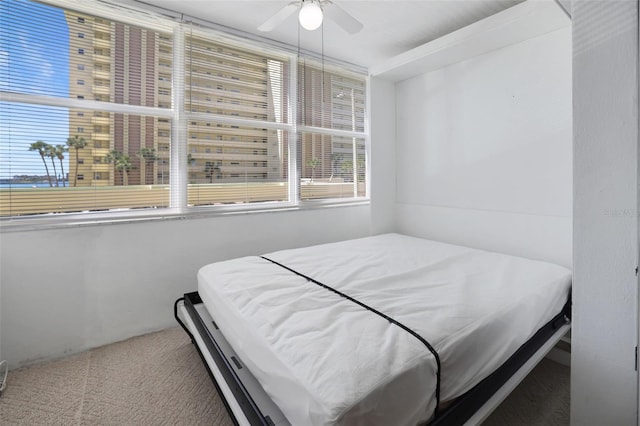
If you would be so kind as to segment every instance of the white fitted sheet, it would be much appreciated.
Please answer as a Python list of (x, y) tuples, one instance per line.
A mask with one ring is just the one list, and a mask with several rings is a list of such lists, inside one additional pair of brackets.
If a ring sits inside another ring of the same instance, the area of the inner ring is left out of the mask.
[[(293, 425), (361, 424), (366, 425), (413, 425), (430, 419), (435, 407), (436, 359), (418, 339), (399, 327), (348, 300), (258, 256), (252, 256), (206, 265), (198, 271), (198, 290), (205, 306), (237, 354)], [(502, 364), (539, 329), (556, 315), (567, 301), (571, 282), (570, 270), (557, 265), (394, 234), (377, 236), (272, 253), (265, 256), (350, 296), (397, 320), (426, 339), (437, 350), (441, 363), (441, 402), (451, 400), (469, 390)]]

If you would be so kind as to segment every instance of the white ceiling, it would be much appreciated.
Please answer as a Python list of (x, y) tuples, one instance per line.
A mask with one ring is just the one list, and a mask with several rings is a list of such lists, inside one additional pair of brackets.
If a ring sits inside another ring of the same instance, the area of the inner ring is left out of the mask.
[[(522, 2), (524, 0), (333, 0), (343, 9), (364, 24), (363, 30), (351, 36), (330, 20), (324, 20), (324, 55), (367, 68), (379, 64), (392, 57), (430, 41)], [(294, 46), (298, 45), (297, 13), (293, 14), (272, 32), (264, 33), (256, 29), (291, 0), (142, 0), (145, 3), (264, 37)], [(300, 48), (318, 53), (322, 50), (322, 33), (320, 29), (312, 32), (300, 29)]]

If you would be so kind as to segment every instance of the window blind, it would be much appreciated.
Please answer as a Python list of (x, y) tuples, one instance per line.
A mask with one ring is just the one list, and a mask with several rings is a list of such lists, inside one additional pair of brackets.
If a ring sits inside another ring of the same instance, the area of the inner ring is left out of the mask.
[(273, 123), (288, 123), (288, 60), (261, 52), (234, 46), (204, 34), (192, 32), (187, 35), (185, 54), (186, 84), (185, 108), (188, 119), (189, 193), (189, 205), (199, 205), (277, 201), (288, 201), (288, 157), (289, 131), (281, 129), (271, 128)]
[[(27, 103), (1, 101), (2, 127), (0, 146), (2, 155), (1, 198), (1, 216), (100, 211), (122, 209), (168, 207), (168, 192), (161, 186), (169, 182), (170, 117), (160, 111), (171, 109), (172, 53), (172, 35), (144, 28), (32, 1), (7, 0), (0, 3), (2, 22), (0, 33), (3, 51), (7, 53), (6, 61), (0, 63), (1, 90), (26, 96)], [(51, 97), (59, 99), (58, 106), (51, 106)], [(137, 108), (145, 113), (129, 113)]]
[(298, 64), (298, 117), (300, 133), (299, 167), (302, 172), (300, 193), (302, 199), (307, 200), (330, 198), (351, 198), (364, 197), (366, 193), (365, 172), (365, 127), (366, 81), (363, 76), (357, 76), (311, 61), (302, 59)]
[(249, 207), (260, 202), (295, 203), (307, 200), (366, 197), (365, 185), (366, 107), (366, 77), (339, 67), (298, 58), (290, 51), (232, 36), (191, 23), (173, 21), (162, 16), (103, 1), (43, 0), (2, 0), (0, 10), (0, 218), (43, 216), (59, 217), (69, 213), (123, 213), (141, 210), (150, 215), (163, 214), (163, 207), (181, 213), (195, 207), (243, 204)]
[(298, 63), (298, 121), (299, 125), (365, 133), (366, 80), (364, 76), (357, 76), (308, 59), (301, 59)]

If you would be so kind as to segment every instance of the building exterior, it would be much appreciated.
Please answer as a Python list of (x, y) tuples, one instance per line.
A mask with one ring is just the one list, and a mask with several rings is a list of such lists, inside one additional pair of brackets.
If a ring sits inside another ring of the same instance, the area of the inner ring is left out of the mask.
[[(287, 122), (287, 68), (285, 60), (270, 57), (228, 45), (204, 36), (191, 33), (186, 37), (186, 75), (185, 112), (205, 117), (211, 114), (222, 116), (279, 123)], [(188, 151), (190, 155), (189, 178), (190, 183), (249, 181), (280, 181), (286, 178), (287, 163), (286, 159), (288, 136), (285, 132), (216, 122), (208, 118), (192, 119), (188, 123)]]
[[(69, 32), (69, 97), (75, 98), (142, 106), (171, 107), (171, 38), (153, 31), (73, 12), (65, 11)], [(163, 178), (162, 167), (168, 158), (170, 127), (169, 121), (156, 118), (77, 109), (69, 109), (69, 135), (84, 139), (86, 147), (76, 150), (71, 148), (69, 154), (69, 179), (71, 186), (101, 186), (150, 184), (159, 183), (158, 175)], [(109, 155), (114, 150), (129, 158), (130, 166), (125, 170), (118, 170)], [(145, 161), (141, 154), (145, 148), (155, 155), (153, 161)]]
[[(171, 108), (172, 68), (172, 37), (166, 34), (66, 10), (65, 14), (69, 30), (69, 97), (141, 106)], [(170, 171), (169, 161), (171, 125), (168, 119), (153, 117), (69, 109), (69, 136), (84, 139), (86, 146), (81, 149), (69, 151), (69, 179), (71, 187), (168, 184)], [(287, 122), (287, 68), (284, 62), (228, 46), (204, 37), (189, 35), (187, 39), (185, 112), (220, 115), (277, 122)], [(187, 125), (189, 158), (188, 173), (189, 183), (201, 183), (247, 181), (278, 181), (286, 178), (287, 163), (286, 158), (288, 137), (287, 132), (215, 123), (210, 119), (190, 119)], [(130, 166), (117, 168), (114, 151), (128, 158)]]

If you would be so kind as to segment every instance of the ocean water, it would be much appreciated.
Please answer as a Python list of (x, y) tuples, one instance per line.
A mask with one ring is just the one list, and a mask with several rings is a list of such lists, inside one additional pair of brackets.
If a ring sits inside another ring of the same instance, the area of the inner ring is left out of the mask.
[[(43, 182), (37, 182), (35, 183), (14, 183), (10, 184), (6, 183), (0, 183), (0, 189), (5, 188), (28, 188), (32, 187), (43, 188), (49, 187), (49, 183), (47, 182), (41, 183)], [(55, 188), (55, 184), (54, 182), (54, 186)]]

